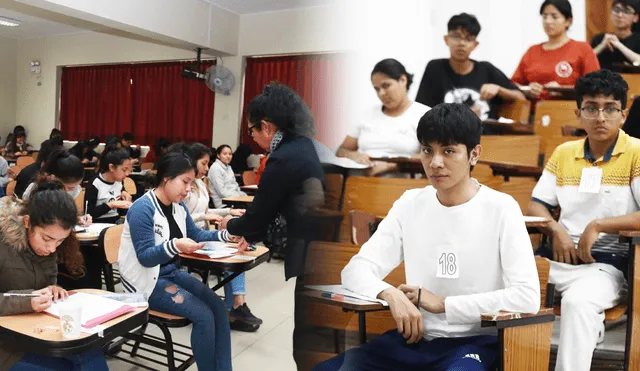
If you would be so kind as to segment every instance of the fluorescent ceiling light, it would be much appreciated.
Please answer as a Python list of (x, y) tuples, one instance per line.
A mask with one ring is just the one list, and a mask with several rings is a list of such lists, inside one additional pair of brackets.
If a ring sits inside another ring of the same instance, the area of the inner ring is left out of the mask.
[(21, 23), (20, 21), (5, 17), (0, 16), (0, 26), (13, 27), (18, 27)]

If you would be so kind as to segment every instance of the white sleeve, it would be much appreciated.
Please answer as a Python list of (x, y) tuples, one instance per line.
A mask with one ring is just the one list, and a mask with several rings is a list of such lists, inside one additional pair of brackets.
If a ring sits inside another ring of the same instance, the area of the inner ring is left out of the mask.
[(362, 128), (364, 125), (364, 120), (362, 120), (357, 122), (350, 124), (347, 130), (347, 136), (354, 138), (359, 138)]
[(632, 163), (631, 176), (631, 180), (630, 185), (634, 201), (639, 208), (640, 206), (640, 148), (636, 149), (634, 147), (634, 154)]
[(379, 293), (392, 286), (382, 280), (403, 261), (402, 228), (400, 217), (402, 216), (405, 203), (404, 196), (395, 202), (389, 213), (380, 224), (372, 237), (362, 247), (357, 255), (352, 258), (342, 271), (342, 284), (346, 289), (375, 299)]
[(503, 206), (504, 210), (497, 226), (500, 230), (499, 245), (501, 267), (505, 288), (491, 292), (468, 295), (450, 296), (445, 299), (445, 307), (446, 317), (449, 324), (463, 324), (478, 323), (481, 313), (495, 313), (501, 310), (518, 313), (537, 313), (540, 308), (540, 288), (538, 274), (532, 247), (519, 205), (511, 197)]
[(550, 208), (558, 207), (557, 188), (557, 175), (559, 171), (559, 164), (561, 161), (562, 155), (560, 150), (557, 147), (552, 154), (545, 167), (539, 180), (532, 193), (532, 200), (539, 202)]

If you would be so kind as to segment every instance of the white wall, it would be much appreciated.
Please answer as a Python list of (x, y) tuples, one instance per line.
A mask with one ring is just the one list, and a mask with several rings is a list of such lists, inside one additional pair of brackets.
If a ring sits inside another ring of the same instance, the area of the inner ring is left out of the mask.
[(2, 138), (0, 142), (4, 143), (7, 134), (16, 124), (16, 64), (16, 41), (12, 39), (8, 39), (0, 38), (0, 135)]
[[(425, 67), (430, 59), (449, 57), (449, 51), (442, 38), (447, 32), (447, 24), (451, 16), (464, 12), (476, 15), (482, 27), (478, 40), (481, 45), (470, 55), (473, 59), (490, 61), (509, 77), (514, 72), (521, 57), (530, 45), (546, 41), (538, 10), (543, 0), (395, 0), (392, 8), (387, 0), (353, 0), (349, 12), (359, 15), (352, 17), (352, 30), (357, 51), (351, 62), (349, 85), (352, 120), (356, 120), (363, 110), (378, 101), (370, 82), (370, 71), (378, 60), (393, 57), (403, 63), (409, 72), (414, 74), (414, 83), (409, 94), (411, 98), (415, 97)], [(574, 18), (569, 34), (574, 39), (584, 41), (586, 36), (585, 0), (571, 0)], [(347, 133), (343, 125), (343, 133)]]
[[(0, 53), (0, 60), (7, 54), (14, 54), (14, 76), (17, 76), (17, 88), (16, 119), (15, 124), (24, 125), (28, 132), (28, 141), (37, 147), (43, 140), (47, 139), (51, 129), (55, 127), (56, 116), (58, 76), (57, 71), (59, 66), (153, 61), (187, 59), (194, 59), (195, 53), (187, 50), (172, 48), (161, 45), (97, 33), (84, 33), (74, 35), (62, 36), (40, 39), (22, 40), (17, 43), (17, 57), (15, 53)], [(32, 75), (29, 70), (30, 60), (40, 60), (42, 70), (40, 75)], [(4, 72), (2, 67), (0, 75)]]

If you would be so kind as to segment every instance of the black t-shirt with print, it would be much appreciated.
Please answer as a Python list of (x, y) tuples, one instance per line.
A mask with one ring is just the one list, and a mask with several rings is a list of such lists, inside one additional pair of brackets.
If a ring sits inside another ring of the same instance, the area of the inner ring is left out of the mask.
[[(168, 205), (164, 205), (162, 202), (158, 202), (160, 208), (165, 215), (169, 225), (170, 233), (169, 239), (175, 239), (173, 238), (179, 239), (185, 237), (177, 224), (173, 214), (173, 204)], [(168, 262), (160, 265), (165, 266), (169, 264), (175, 263), (177, 260), (176, 256)]]
[[(614, 48), (613, 52), (608, 49), (610, 48), (606, 48), (597, 56), (599, 61), (601, 69), (608, 69), (614, 71), (619, 69), (614, 68), (614, 63), (619, 63), (630, 62), (622, 52), (616, 48)], [(621, 40), (621, 43), (636, 53), (640, 53), (640, 33), (633, 33), (628, 37)], [(602, 41), (605, 34), (602, 33), (597, 35), (592, 39), (591, 46), (594, 48), (598, 46)]]
[(431, 107), (441, 103), (463, 103), (472, 106), (477, 103), (481, 108), (481, 119), (497, 118), (497, 110), (503, 100), (497, 96), (489, 102), (479, 101), (480, 90), (483, 84), (495, 84), (508, 89), (517, 89), (516, 85), (503, 73), (489, 62), (480, 62), (472, 60), (474, 64), (473, 70), (469, 74), (463, 75), (457, 74), (451, 67), (448, 59), (437, 59), (429, 62), (426, 68), (417, 94), (416, 101)]

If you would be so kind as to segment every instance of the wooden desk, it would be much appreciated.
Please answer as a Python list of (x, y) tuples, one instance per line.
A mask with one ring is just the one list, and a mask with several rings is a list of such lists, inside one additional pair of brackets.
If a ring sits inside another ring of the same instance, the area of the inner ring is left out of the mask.
[(489, 119), (482, 121), (482, 125), (501, 135), (534, 135), (534, 129), (533, 125), (526, 122), (522, 122), (506, 123), (493, 119)]
[(560, 86), (558, 87), (545, 87), (544, 90), (549, 93), (548, 95), (548, 99), (563, 100), (575, 100), (575, 90), (574, 86)]
[[(179, 263), (186, 267), (203, 271), (202, 278), (203, 283), (207, 284), (209, 272), (213, 272), (219, 275), (229, 272), (233, 274), (226, 277), (211, 288), (215, 292), (240, 274), (244, 272), (252, 269), (266, 261), (269, 256), (269, 249), (263, 246), (256, 246), (256, 251), (246, 251), (237, 255), (255, 258), (248, 261), (242, 258), (233, 257), (229, 257), (221, 259), (212, 259), (205, 255), (197, 254), (179, 254)], [(233, 244), (229, 244), (231, 247), (236, 246)]]
[(258, 190), (258, 186), (257, 184), (255, 185), (249, 185), (241, 186), (240, 188), (241, 190), (249, 195), (254, 195)]
[(412, 178), (415, 178), (415, 174), (424, 174), (424, 169), (422, 165), (420, 157), (412, 157), (408, 158), (404, 157), (373, 157), (369, 160), (374, 161), (393, 163), (398, 165), (399, 172), (404, 173), (410, 173)]
[[(102, 324), (106, 327), (102, 336), (81, 332), (80, 337), (75, 339), (64, 339), (60, 330), (60, 320), (45, 313), (33, 313), (10, 316), (0, 316), (0, 342), (17, 350), (48, 356), (61, 357), (83, 353), (94, 349), (98, 349), (115, 338), (145, 324), (148, 319), (148, 308), (138, 308), (133, 312), (129, 313)], [(90, 289), (82, 289), (74, 291), (96, 294), (113, 294), (106, 291)], [(36, 333), (35, 328), (57, 328), (58, 330), (46, 330)]]
[(543, 170), (544, 169), (536, 166), (530, 166), (519, 164), (515, 164), (502, 161), (484, 160), (478, 160), (479, 164), (489, 165), (491, 168), (494, 176), (502, 176), (505, 181), (509, 181), (510, 177), (526, 177), (533, 178), (537, 180), (541, 177)]
[(527, 230), (529, 234), (537, 234), (542, 233), (542, 229), (547, 227), (551, 221), (552, 220), (548, 219), (544, 221), (538, 221), (532, 222), (526, 221), (525, 223)]
[(635, 260), (640, 254), (640, 231), (623, 231), (619, 233), (620, 237), (620, 242), (625, 242), (629, 243), (629, 248), (628, 257), (629, 263), (627, 279), (628, 287), (627, 331), (626, 336), (624, 369), (629, 371), (640, 369), (640, 266), (635, 265)]
[(342, 299), (322, 297), (323, 292), (316, 290), (307, 290), (300, 294), (312, 301), (324, 304), (341, 307), (344, 312), (355, 312), (358, 316), (358, 330), (359, 342), (361, 345), (367, 343), (366, 332), (366, 313), (380, 311), (389, 310), (389, 307), (386, 307), (380, 303), (374, 302), (365, 304), (363, 303), (357, 303), (347, 298)]
[(229, 205), (233, 208), (243, 208), (247, 206), (249, 204), (253, 202), (254, 198), (254, 196), (231, 196), (233, 197), (229, 197), (222, 199), (223, 203)]

